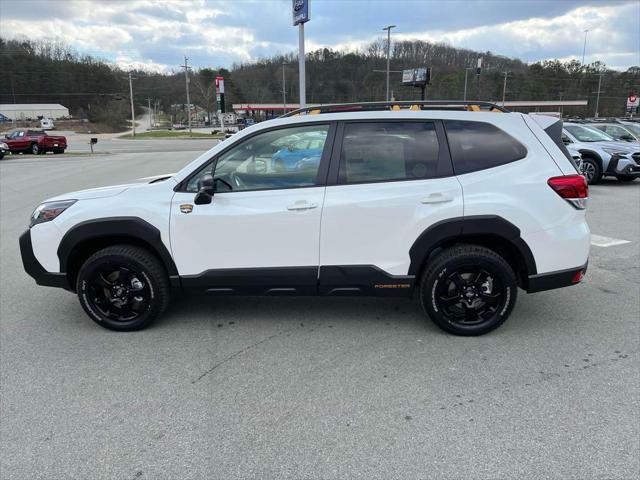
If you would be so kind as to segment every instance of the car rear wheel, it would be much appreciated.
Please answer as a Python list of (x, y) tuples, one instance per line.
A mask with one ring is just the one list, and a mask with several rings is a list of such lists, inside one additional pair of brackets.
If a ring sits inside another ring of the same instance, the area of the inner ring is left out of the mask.
[(53, 152), (55, 154), (62, 154), (64, 153), (64, 149), (54, 149)]
[(35, 155), (37, 155), (41, 153), (41, 150), (37, 143), (33, 143), (31, 146), (31, 153)]
[(78, 274), (76, 288), (81, 305), (90, 318), (103, 327), (118, 331), (130, 331), (142, 329), (159, 317), (167, 308), (170, 297), (170, 287), (168, 277), (162, 264), (155, 256), (143, 248), (127, 245), (116, 245), (99, 251), (86, 260)]
[(492, 250), (476, 245), (460, 245), (443, 250), (427, 266), (421, 280), (420, 297), (424, 310), (434, 323), (444, 330), (457, 335), (470, 336), (480, 335), (490, 332), (506, 321), (515, 305), (517, 294), (517, 286), (514, 272), (506, 261)]
[(595, 184), (599, 182), (602, 178), (602, 171), (598, 163), (595, 159), (588, 157), (583, 157), (582, 164), (582, 173), (584, 174), (588, 184)]

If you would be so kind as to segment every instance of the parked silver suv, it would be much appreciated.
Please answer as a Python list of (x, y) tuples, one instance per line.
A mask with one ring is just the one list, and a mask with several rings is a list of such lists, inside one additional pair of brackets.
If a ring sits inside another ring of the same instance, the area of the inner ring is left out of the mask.
[(621, 181), (632, 181), (640, 175), (640, 144), (627, 142), (617, 142), (610, 136), (600, 130), (589, 125), (574, 123), (564, 123), (562, 138), (564, 144), (578, 150), (582, 157), (582, 171), (590, 185), (598, 182), (605, 176), (614, 177)]

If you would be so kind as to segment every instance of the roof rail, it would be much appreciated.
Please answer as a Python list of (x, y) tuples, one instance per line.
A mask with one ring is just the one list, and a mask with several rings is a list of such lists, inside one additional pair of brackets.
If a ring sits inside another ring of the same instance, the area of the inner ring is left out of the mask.
[(324, 104), (297, 109), (282, 115), (280, 118), (288, 117), (297, 115), (363, 111), (401, 110), (404, 107), (411, 110), (463, 110), (467, 111), (471, 110), (476, 111), (481, 110), (507, 113), (510, 111), (492, 102), (480, 101), (434, 100), (428, 101), (411, 101), (367, 102), (332, 104)]

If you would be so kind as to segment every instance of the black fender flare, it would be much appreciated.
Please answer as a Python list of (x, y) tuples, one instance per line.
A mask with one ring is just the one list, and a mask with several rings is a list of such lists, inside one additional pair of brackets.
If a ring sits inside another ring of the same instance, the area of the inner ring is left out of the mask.
[(579, 151), (581, 155), (586, 156), (592, 158), (597, 161), (600, 167), (601, 171), (603, 174), (605, 170), (601, 156), (596, 152), (592, 150), (581, 148)]
[(57, 253), (60, 263), (61, 271), (65, 271), (74, 248), (80, 244), (89, 240), (112, 236), (117, 237), (137, 239), (149, 244), (160, 258), (170, 276), (178, 276), (176, 265), (171, 255), (162, 241), (160, 231), (148, 222), (138, 217), (107, 217), (82, 222), (69, 229), (63, 237), (58, 247)]
[(502, 217), (493, 215), (480, 215), (476, 216), (459, 217), (438, 222), (423, 231), (409, 250), (410, 262), (408, 275), (418, 275), (427, 258), (438, 247), (452, 241), (459, 241), (464, 242), (465, 238), (471, 238), (478, 235), (488, 235), (501, 238), (513, 246), (520, 254), (527, 270), (527, 275), (537, 275), (537, 268), (534, 256), (526, 242), (522, 239), (520, 229)]

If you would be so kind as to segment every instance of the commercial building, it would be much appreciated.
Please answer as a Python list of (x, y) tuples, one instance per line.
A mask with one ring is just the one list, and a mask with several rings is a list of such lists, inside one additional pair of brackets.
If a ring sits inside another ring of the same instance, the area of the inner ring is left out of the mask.
[(51, 118), (55, 120), (69, 116), (69, 109), (59, 104), (0, 104), (0, 114), (11, 120), (19, 120), (36, 119), (39, 117)]

